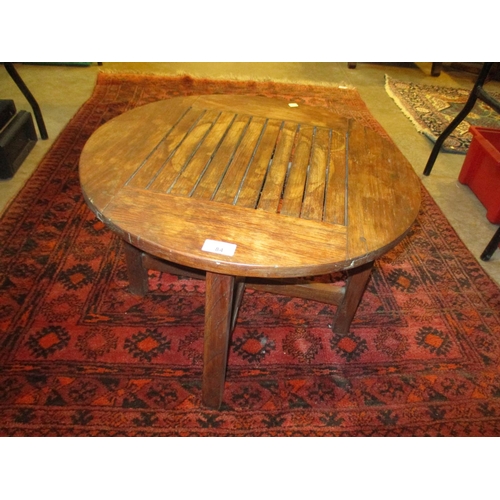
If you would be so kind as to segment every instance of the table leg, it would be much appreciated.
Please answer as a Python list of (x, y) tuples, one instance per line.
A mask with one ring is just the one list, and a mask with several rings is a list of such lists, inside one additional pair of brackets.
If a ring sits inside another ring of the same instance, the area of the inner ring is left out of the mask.
[(345, 287), (345, 294), (343, 300), (339, 305), (333, 322), (332, 329), (335, 333), (339, 333), (344, 334), (349, 332), (350, 326), (369, 280), (374, 263), (370, 262), (354, 269), (348, 272), (348, 276)]
[(124, 247), (129, 283), (129, 291), (134, 294), (141, 296), (147, 295), (148, 289), (148, 273), (143, 264), (143, 251), (124, 241)]
[(218, 409), (222, 402), (228, 354), (228, 349), (231, 330), (232, 308), (234, 293), (235, 277), (207, 272), (206, 277), (206, 298), (204, 344), (204, 357), (202, 399), (204, 405), (211, 408)]

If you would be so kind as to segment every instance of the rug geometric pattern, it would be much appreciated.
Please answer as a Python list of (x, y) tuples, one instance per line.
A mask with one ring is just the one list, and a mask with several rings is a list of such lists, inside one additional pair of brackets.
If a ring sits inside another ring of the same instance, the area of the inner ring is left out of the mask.
[[(390, 78), (386, 74), (385, 81), (386, 91), (405, 115), (410, 119), (420, 133), (424, 135), (434, 143), (450, 122), (456, 117), (463, 108), (469, 97), (471, 89), (465, 89), (432, 85), (417, 84), (410, 82), (405, 82)], [(457, 127), (444, 142), (442, 150), (451, 153), (466, 154), (473, 136), (469, 131), (470, 125), (489, 128), (500, 128), (500, 115), (482, 101), (478, 100), (468, 115)], [(500, 93), (489, 92), (491, 96), (500, 101)]]
[(45, 436), (288, 436), (500, 435), (500, 291), (469, 253), (423, 186), (421, 212), (408, 237), (378, 261), (349, 333), (340, 335), (329, 330), (335, 308), (321, 303), (246, 290), (230, 346), (226, 387), (220, 412), (201, 406), (201, 384), (205, 281), (150, 271), (149, 294), (142, 299), (129, 293), (122, 241), (95, 218), (84, 202), (79, 185), (78, 162), (82, 148), (93, 131), (108, 119), (136, 106), (176, 95), (217, 92), (278, 96), (322, 106), (359, 120), (384, 134), (354, 89), (259, 82), (217, 81), (183, 77), (168, 77), (101, 73), (91, 99), (77, 113), (0, 221), (0, 435)]

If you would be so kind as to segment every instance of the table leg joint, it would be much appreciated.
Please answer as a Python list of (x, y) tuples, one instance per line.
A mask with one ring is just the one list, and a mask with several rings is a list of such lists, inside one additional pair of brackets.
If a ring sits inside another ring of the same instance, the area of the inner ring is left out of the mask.
[(337, 309), (332, 326), (332, 331), (336, 333), (345, 334), (349, 332), (350, 326), (370, 278), (374, 262), (370, 262), (349, 271), (345, 286), (345, 293), (343, 299)]

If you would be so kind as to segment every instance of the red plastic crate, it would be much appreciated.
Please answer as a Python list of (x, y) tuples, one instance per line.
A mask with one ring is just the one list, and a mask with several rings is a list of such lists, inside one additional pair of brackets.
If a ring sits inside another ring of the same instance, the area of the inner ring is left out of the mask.
[(487, 210), (486, 218), (492, 223), (500, 225), (500, 129), (484, 128), (471, 126), (469, 130), (473, 136), (473, 138), (470, 145), (459, 176), (459, 181), (463, 184), (468, 185)]

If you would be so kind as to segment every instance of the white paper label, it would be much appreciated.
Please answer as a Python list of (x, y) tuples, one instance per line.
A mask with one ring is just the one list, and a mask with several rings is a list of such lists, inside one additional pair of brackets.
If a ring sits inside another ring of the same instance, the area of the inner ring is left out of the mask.
[(289, 103), (289, 105), (288, 103), (289, 107), (296, 107), (300, 106), (296, 103)]
[(221, 255), (232, 256), (234, 255), (237, 245), (230, 243), (207, 239), (204, 243), (202, 250), (207, 252), (221, 254)]

